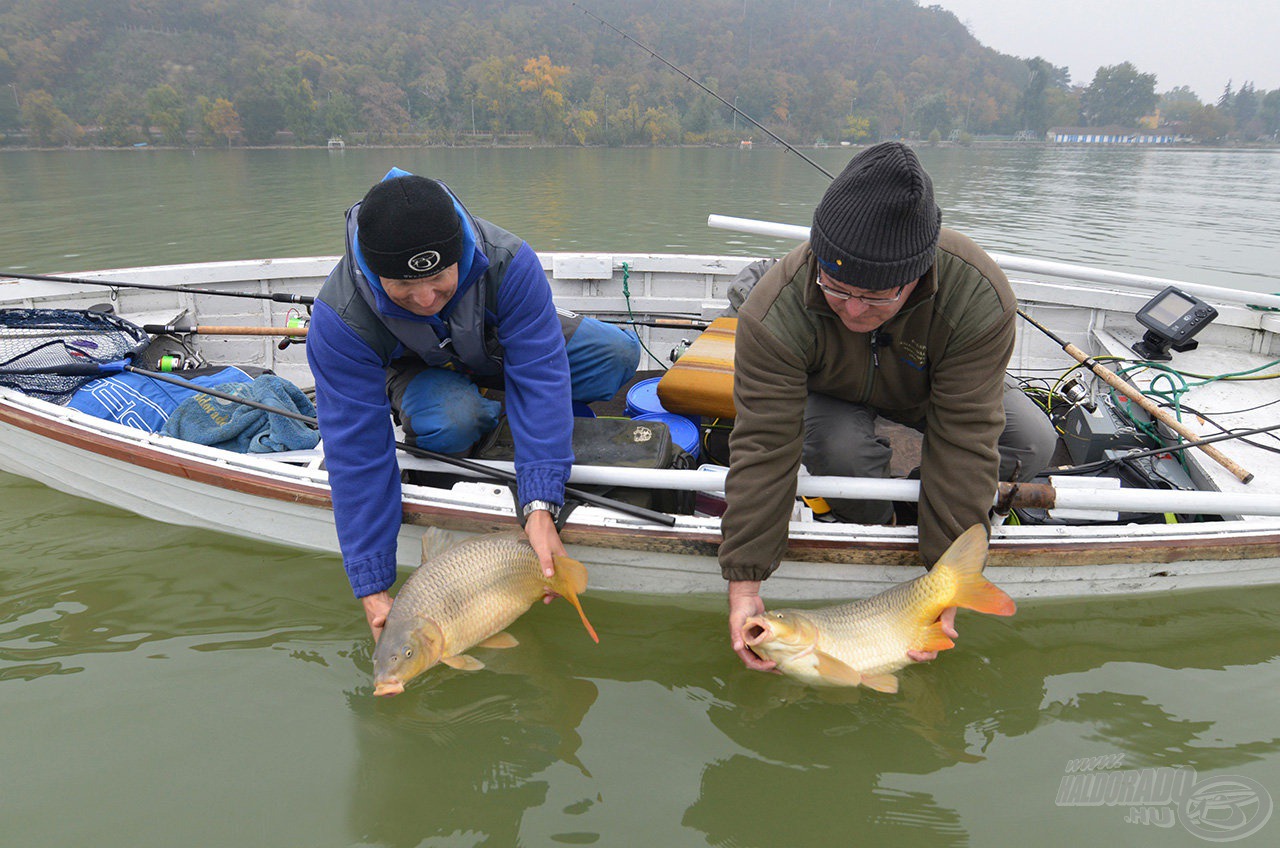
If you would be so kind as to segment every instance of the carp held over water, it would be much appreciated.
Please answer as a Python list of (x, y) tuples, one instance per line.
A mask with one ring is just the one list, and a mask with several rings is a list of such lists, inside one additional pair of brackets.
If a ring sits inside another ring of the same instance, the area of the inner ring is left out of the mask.
[(582, 563), (567, 557), (555, 556), (555, 576), (545, 578), (533, 548), (520, 532), (504, 532), (466, 539), (434, 558), (424, 556), (422, 565), (407, 579), (394, 600), (374, 653), (375, 696), (393, 695), (404, 691), (405, 684), (439, 662), (459, 670), (480, 670), (484, 664), (465, 653), (473, 647), (508, 648), (519, 644), (504, 630), (549, 591), (563, 596), (576, 608), (592, 640), (600, 641), (577, 599), (587, 585), (587, 573)]
[(778, 670), (795, 679), (814, 686), (849, 687), (861, 685), (890, 694), (899, 690), (895, 672), (911, 663), (907, 651), (938, 651), (955, 647), (938, 618), (945, 609), (955, 606), (1000, 616), (1013, 615), (1016, 608), (1012, 599), (982, 575), (988, 552), (988, 536), (983, 525), (974, 525), (957, 538), (928, 573), (865, 600), (813, 610), (781, 609), (748, 618), (742, 627), (746, 643), (758, 656), (776, 662)]

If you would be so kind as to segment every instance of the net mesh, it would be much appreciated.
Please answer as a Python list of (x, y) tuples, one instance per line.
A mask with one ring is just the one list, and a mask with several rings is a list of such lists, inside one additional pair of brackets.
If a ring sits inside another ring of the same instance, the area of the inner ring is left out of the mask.
[(100, 376), (97, 366), (130, 358), (144, 350), (150, 341), (149, 336), (140, 328), (114, 315), (91, 311), (51, 309), (0, 309), (0, 386), (17, 390), (31, 396), (64, 405), (74, 392), (85, 383)]

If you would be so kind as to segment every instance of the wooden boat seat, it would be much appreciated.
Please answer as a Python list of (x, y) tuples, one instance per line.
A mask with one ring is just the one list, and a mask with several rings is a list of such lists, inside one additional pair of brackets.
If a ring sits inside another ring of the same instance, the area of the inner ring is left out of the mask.
[(733, 391), (734, 340), (738, 318), (721, 317), (713, 320), (684, 353), (663, 376), (657, 385), (657, 396), (666, 410), (683, 415), (728, 419), (734, 417)]

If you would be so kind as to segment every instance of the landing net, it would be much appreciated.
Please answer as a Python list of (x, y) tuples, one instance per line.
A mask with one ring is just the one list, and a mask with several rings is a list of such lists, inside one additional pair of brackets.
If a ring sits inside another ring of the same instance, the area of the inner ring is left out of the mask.
[(132, 358), (148, 346), (150, 338), (142, 329), (114, 315), (91, 311), (54, 309), (0, 309), (0, 386), (63, 405), (79, 387), (102, 374), (96, 366)]

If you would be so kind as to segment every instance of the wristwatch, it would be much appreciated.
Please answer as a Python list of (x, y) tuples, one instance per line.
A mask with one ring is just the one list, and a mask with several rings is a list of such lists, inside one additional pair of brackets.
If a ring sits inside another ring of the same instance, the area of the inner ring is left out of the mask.
[(561, 510), (561, 506), (545, 500), (533, 500), (524, 505), (522, 512), (522, 516), (527, 519), (533, 511), (542, 510), (549, 512), (553, 520), (558, 519)]

